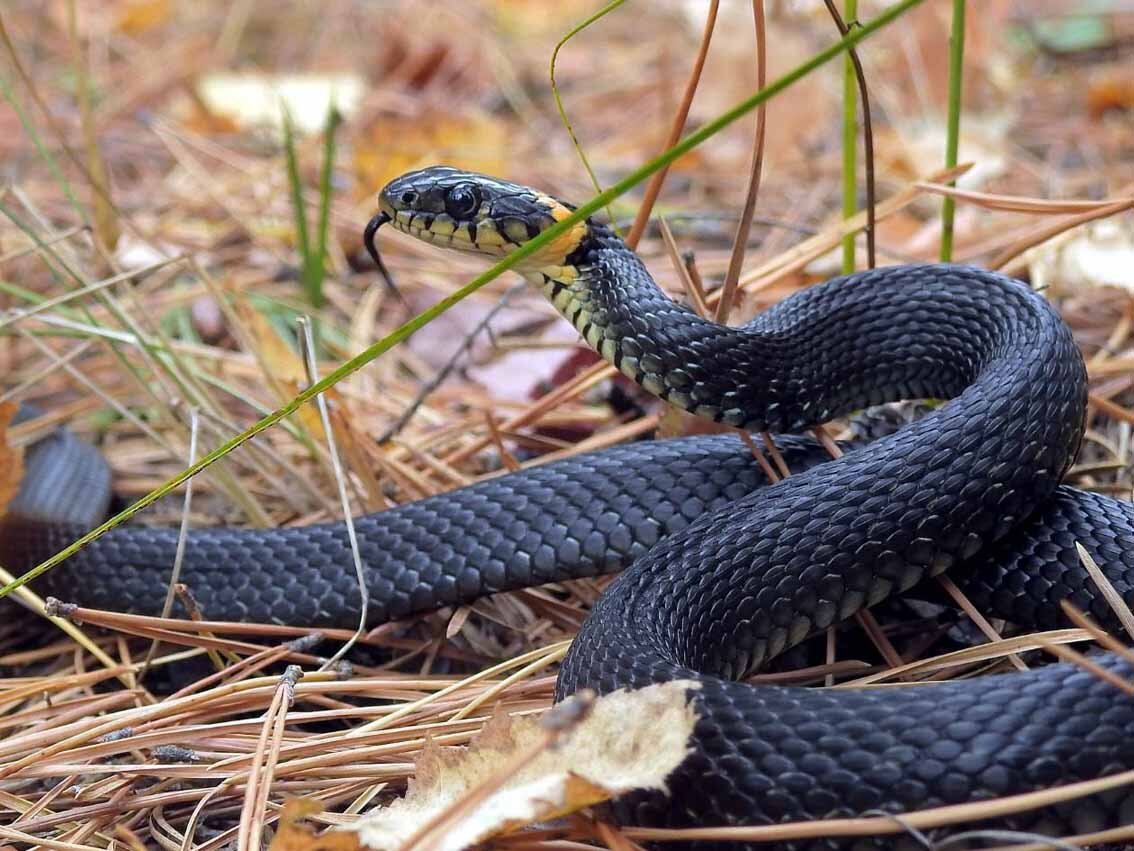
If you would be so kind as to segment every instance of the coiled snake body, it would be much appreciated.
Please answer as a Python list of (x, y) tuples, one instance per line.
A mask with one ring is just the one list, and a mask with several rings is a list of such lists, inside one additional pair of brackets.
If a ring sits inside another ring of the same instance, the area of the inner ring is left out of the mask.
[[(587, 221), (529, 258), (523, 270), (604, 358), (649, 391), (698, 415), (754, 431), (798, 431), (861, 407), (902, 398), (951, 398), (927, 417), (827, 464), (813, 441), (776, 438), (795, 474), (769, 488), (740, 439), (727, 435), (635, 444), (506, 476), (357, 520), (375, 622), (474, 599), (487, 593), (627, 568), (596, 604), (564, 662), (556, 694), (561, 698), (587, 686), (600, 692), (688, 678), (699, 718), (689, 756), (669, 780), (669, 796), (651, 793), (619, 802), (624, 820), (667, 825), (761, 824), (930, 807), (1029, 791), (1134, 768), (1134, 699), (1083, 668), (1058, 663), (1019, 673), (895, 689), (812, 689), (749, 685), (733, 682), (800, 640), (951, 567), (984, 612), (1038, 629), (1068, 626), (1057, 604), (1067, 598), (1110, 627), (1115, 619), (1081, 567), (1074, 545), (1083, 544), (1122, 595), (1134, 599), (1134, 515), (1127, 504), (1059, 485), (1080, 444), (1086, 398), (1085, 369), (1069, 331), (1045, 300), (1020, 283), (979, 269), (948, 265), (890, 267), (829, 281), (792, 296), (739, 329), (718, 326), (668, 299), (637, 258), (605, 225)], [(190, 534), (183, 571), (208, 617), (351, 626), (359, 610), (344, 528), (330, 524), (277, 530), (202, 529)], [(438, 167), (402, 176), (384, 188), (366, 240), (383, 224), (448, 247), (501, 255), (565, 217), (568, 207), (539, 192), (484, 176)], [(177, 536), (174, 530), (127, 528), (108, 533), (44, 579), (58, 595), (100, 607), (159, 610)], [(1118, 789), (1013, 815), (997, 825), (1068, 834), (1102, 830), (1134, 819), (1134, 792)], [(41, 513), (8, 521), (4, 546), (30, 560), (54, 552), (77, 531)], [(1126, 679), (1134, 672), (1116, 656), (1098, 656), (1097, 662)]]

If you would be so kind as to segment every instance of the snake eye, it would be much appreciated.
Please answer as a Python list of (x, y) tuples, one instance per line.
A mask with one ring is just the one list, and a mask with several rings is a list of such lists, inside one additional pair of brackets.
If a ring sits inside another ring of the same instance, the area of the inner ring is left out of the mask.
[(418, 199), (418, 192), (411, 190), (406, 190), (401, 196), (401, 203), (407, 206), (412, 206)]
[(481, 200), (479, 190), (471, 184), (459, 184), (449, 191), (445, 201), (445, 209), (447, 214), (457, 220), (468, 218), (480, 206)]

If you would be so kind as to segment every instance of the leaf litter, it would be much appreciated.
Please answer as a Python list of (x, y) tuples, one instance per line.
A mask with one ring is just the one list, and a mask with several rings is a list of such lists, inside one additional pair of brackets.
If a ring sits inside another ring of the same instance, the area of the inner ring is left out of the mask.
[[(546, 65), (553, 44), (594, 6), (573, 1), (533, 14), (526, 3), (489, 0), (421, 14), (419, 4), (342, 4), (333, 14), (298, 6), (115, 0), (100, 7), (80, 5), (71, 33), (64, 3), (6, 8), (2, 19), (41, 102), (52, 104), (54, 127), (21, 90), (10, 98), (0, 145), (11, 168), (0, 223), (0, 280), (9, 307), (24, 307), (184, 252), (195, 261), (111, 284), (5, 326), (5, 388), (51, 413), (8, 430), (7, 448), (61, 423), (98, 444), (112, 465), (120, 497), (138, 497), (185, 465), (191, 407), (201, 412), (203, 442), (223, 440), (308, 380), (294, 342), (294, 319), (310, 310), (299, 284), (294, 223), (276, 120), (281, 81), (291, 82), (300, 176), (316, 198), (322, 128), (331, 95), (346, 118), (333, 177), (324, 307), (317, 311), (321, 371), (393, 329), (405, 317), (360, 250), (374, 191), (393, 174), (439, 160), (535, 184), (577, 201), (593, 193), (550, 103)], [(551, 705), (556, 661), (608, 579), (599, 578), (505, 595), (363, 632), (346, 671), (317, 669), (352, 633), (74, 612), (91, 647), (42, 618), (12, 616), (0, 625), (0, 834), (9, 844), (101, 849), (119, 843), (202, 850), (252, 842), (257, 829), (283, 849), (354, 847), (389, 805), (407, 817), (396, 837), (435, 825), (427, 839), (457, 848), (506, 825), (513, 835), (492, 842), (551, 848), (566, 840), (622, 848), (651, 837), (614, 830), (589, 805), (616, 773), (575, 771), (534, 720)], [(1077, 486), (1128, 497), (1134, 382), (1128, 267), (1130, 210), (1082, 207), (1130, 198), (1130, 66), (1119, 49), (1134, 31), (1131, 16), (1117, 7), (1095, 12), (1089, 40), (1046, 5), (995, 1), (969, 35), (961, 159), (971, 161), (957, 198), (956, 258), (1002, 267), (1050, 288), (1088, 357), (1093, 385), (1088, 437), (1073, 476)], [(457, 307), (436, 326), (336, 387), (330, 411), (355, 511), (386, 507), (520, 467), (654, 433), (699, 430), (592, 361), (537, 294), (519, 291), (463, 354), (458, 339), (478, 328), (513, 282), (501, 280)], [(610, 14), (565, 45), (556, 72), (571, 123), (604, 185), (656, 152), (672, 122), (705, 19), (699, 4)], [(832, 272), (839, 248), (838, 62), (768, 106), (764, 172), (733, 323)], [(934, 259), (938, 250), (947, 12), (930, 2), (908, 17), (905, 35), (881, 35), (860, 50), (877, 110), (880, 262)], [(1091, 639), (1084, 626), (1030, 637), (1003, 625), (996, 643), (951, 615), (916, 616), (898, 605), (877, 611), (871, 639), (854, 623), (840, 628), (833, 660), (813, 641), (757, 676), (779, 682), (882, 683), (967, 675)], [(712, 301), (726, 272), (753, 146), (743, 121), (674, 165), (653, 211), (670, 225), (670, 248), (655, 217), (638, 249), (664, 288), (684, 300), (691, 267)], [(196, 480), (191, 523), (309, 523), (342, 516), (315, 408), (249, 446)], [(751, 10), (725, 3), (688, 120), (693, 127), (753, 90)], [(482, 268), (480, 262), (393, 237), (383, 253), (410, 303), (427, 305)], [(776, 77), (833, 36), (819, 4), (768, 4), (769, 76)], [(637, 709), (613, 713), (613, 730), (662, 759), (655, 732), (673, 733), (672, 757), (687, 717), (684, 693), (656, 703), (662, 721), (632, 724)], [(556, 772), (495, 781), (493, 771), (538, 748)], [(605, 741), (585, 725), (603, 715), (606, 698), (562, 738), (567, 749)], [(89, 186), (83, 169), (93, 153), (106, 163), (111, 208)], [(138, 519), (176, 526), (182, 501), (175, 495)], [(97, 150), (63, 151), (85, 124), (97, 131)], [(89, 224), (120, 233), (115, 253), (90, 241)], [(94, 96), (86, 107), (68, 80), (83, 67)], [(386, 430), (418, 399), (421, 407), (393, 438)], [(615, 218), (633, 219), (636, 197), (612, 205)], [(455, 353), (455, 369), (423, 397), (421, 393)], [(305, 671), (293, 687), (280, 680), (288, 663)], [(143, 678), (141, 661), (153, 639), (159, 648)], [(879, 638), (904, 661), (889, 668)]]

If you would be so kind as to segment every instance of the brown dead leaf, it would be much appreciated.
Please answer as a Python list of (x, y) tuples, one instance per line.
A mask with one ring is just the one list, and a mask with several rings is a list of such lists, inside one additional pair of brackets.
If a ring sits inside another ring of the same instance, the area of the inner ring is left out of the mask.
[[(495, 716), (468, 748), (442, 748), (429, 744), (416, 762), (416, 775), (403, 798), (343, 830), (356, 833), (362, 847), (379, 851), (400, 848), (425, 827), (449, 821), (442, 835), (430, 834), (430, 848), (436, 851), (455, 851), (531, 824), (558, 817), (638, 789), (665, 789), (666, 778), (685, 758), (696, 715), (687, 693), (697, 684), (687, 681), (674, 681), (634, 691), (618, 691), (595, 701), (589, 715), (557, 745), (548, 746), (548, 733), (536, 718)], [(519, 757), (543, 749), (486, 794), (485, 786)], [(459, 809), (474, 794), (479, 799), (475, 805)]]
[(127, 0), (118, 6), (114, 19), (114, 26), (117, 31), (129, 36), (136, 37), (165, 24), (170, 20), (173, 10), (172, 0)]
[(323, 810), (323, 805), (316, 800), (304, 798), (295, 798), (284, 802), (277, 831), (270, 844), (269, 851), (356, 851), (360, 847), (358, 836), (354, 833), (329, 831), (318, 836), (313, 828), (303, 823), (302, 820)]
[(405, 172), (431, 164), (444, 163), (473, 171), (494, 174), (507, 174), (508, 129), (500, 120), (479, 111), (458, 112), (451, 109), (435, 109), (422, 114), (407, 116), (384, 115), (377, 118), (361, 135), (360, 142), (354, 146), (354, 164), (357, 198), (368, 198), (393, 178)]
[(4, 513), (8, 505), (17, 493), (23, 472), (23, 460), (21, 452), (9, 446), (7, 440), (7, 430), (18, 408), (17, 402), (12, 401), (0, 403), (0, 516)]
[[(308, 386), (307, 374), (303, 360), (299, 353), (286, 342), (267, 318), (245, 302), (241, 301), (236, 304), (237, 312), (251, 337), (249, 341), (281, 400), (286, 402)], [(307, 432), (319, 439), (324, 439), (324, 434), (318, 408), (315, 402), (308, 402), (295, 413)], [(341, 398), (332, 387), (325, 395), (329, 402), (342, 403)]]
[(1116, 77), (1112, 77), (1096, 81), (1088, 86), (1086, 94), (1087, 109), (1091, 118), (1096, 121), (1100, 119), (1107, 113), (1113, 111), (1119, 112), (1134, 109), (1134, 79), (1123, 79)]

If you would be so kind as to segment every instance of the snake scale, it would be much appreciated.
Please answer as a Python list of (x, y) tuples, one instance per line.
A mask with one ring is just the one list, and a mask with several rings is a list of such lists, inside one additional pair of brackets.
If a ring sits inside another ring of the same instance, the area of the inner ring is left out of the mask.
[[(556, 697), (688, 678), (698, 718), (688, 757), (668, 780), (668, 792), (630, 795), (614, 807), (619, 820), (654, 825), (754, 825), (891, 812), (988, 799), (1134, 770), (1134, 698), (1080, 666), (1048, 663), (1023, 672), (898, 688), (812, 689), (735, 682), (804, 638), (948, 569), (982, 611), (1029, 628), (1068, 627), (1059, 602), (1068, 599), (1112, 629), (1116, 619), (1082, 567), (1074, 546), (1083, 545), (1126, 599), (1134, 599), (1134, 515), (1129, 504), (1060, 485), (1082, 438), (1086, 396), (1085, 366), (1069, 331), (1048, 301), (1019, 282), (976, 268), (954, 265), (897, 265), (831, 280), (797, 293), (738, 328), (714, 324), (664, 295), (635, 254), (605, 224), (588, 219), (530, 256), (521, 270), (604, 358), (648, 391), (694, 414), (751, 431), (796, 432), (866, 406), (912, 397), (951, 400), (919, 420), (832, 462), (810, 438), (776, 437), (794, 475), (769, 487), (744, 444), (731, 434), (634, 443), (514, 473), (355, 520), (375, 623), (516, 588), (622, 570), (586, 620), (560, 671)], [(189, 534), (182, 575), (209, 618), (348, 626), (359, 616), (359, 598), (342, 523), (270, 530), (198, 529)], [(437, 245), (501, 256), (567, 216), (571, 207), (537, 190), (440, 165), (401, 176), (384, 187), (365, 242), (384, 224)], [(177, 536), (174, 529), (128, 527), (105, 534), (40, 581), (40, 588), (87, 605), (152, 613), (160, 609)], [(1121, 786), (1073, 802), (1035, 808), (996, 820), (995, 827), (1078, 835), (1134, 821), (1134, 792)], [(3, 531), (4, 557), (25, 564), (55, 552), (81, 531), (41, 496), (10, 514)], [(1117, 655), (1098, 654), (1095, 662), (1126, 680), (1134, 671)], [(902, 835), (854, 841), (861, 847), (913, 844)], [(800, 842), (830, 848), (840, 839)]]

